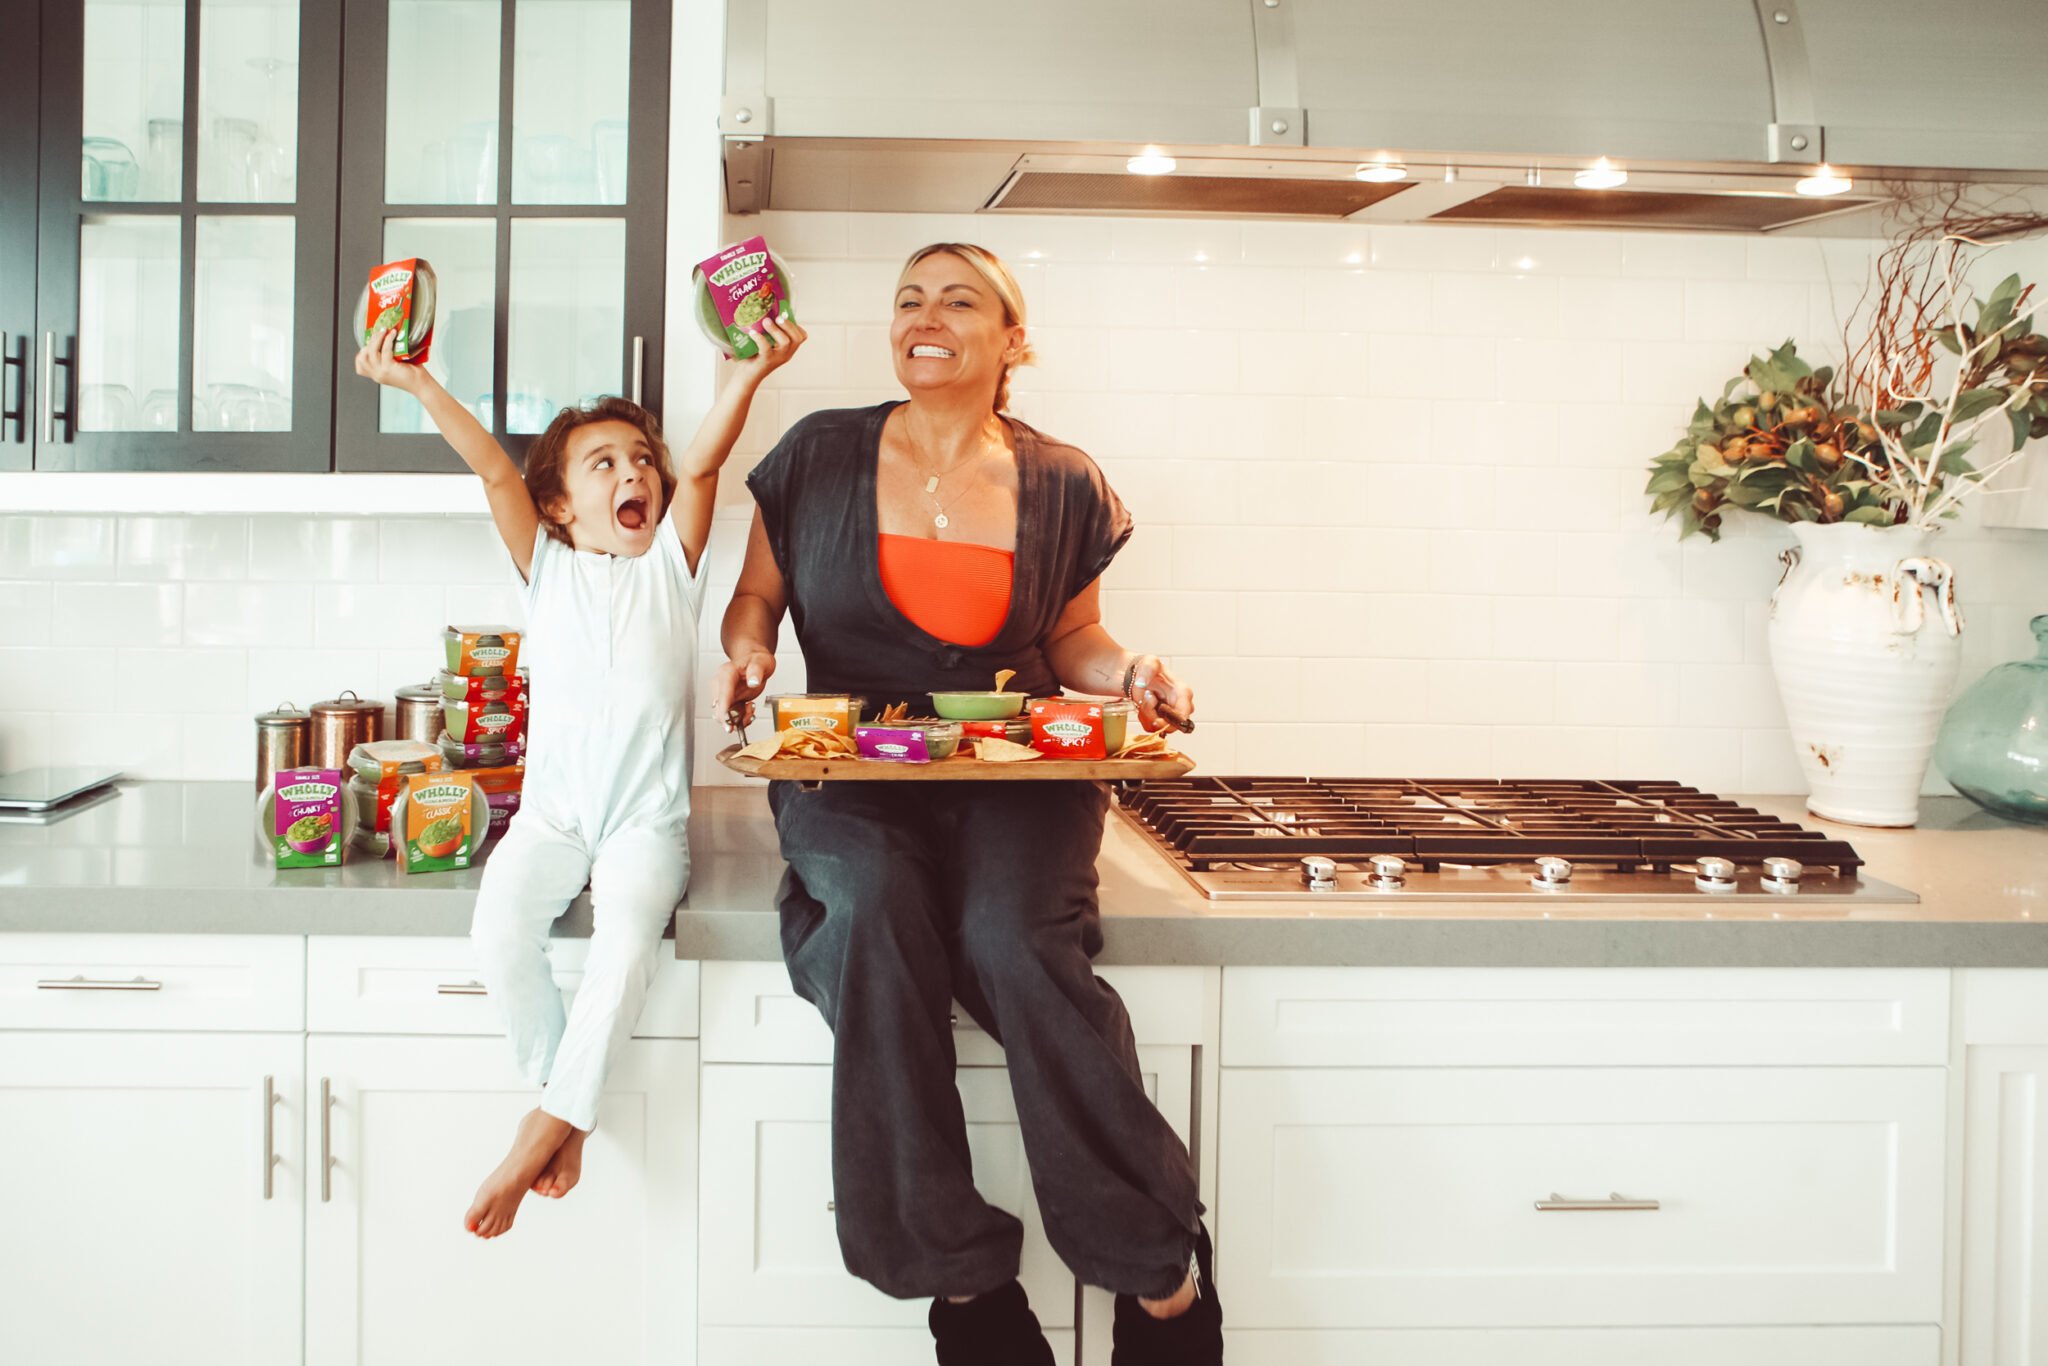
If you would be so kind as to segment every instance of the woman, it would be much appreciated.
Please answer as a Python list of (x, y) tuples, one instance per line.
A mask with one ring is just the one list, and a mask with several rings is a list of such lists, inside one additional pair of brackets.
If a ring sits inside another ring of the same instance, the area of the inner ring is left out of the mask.
[[(1022, 1226), (976, 1193), (955, 1076), (949, 1005), (955, 997), (1005, 1048), (1025, 1147), (1050, 1243), (1083, 1281), (1115, 1291), (1117, 1366), (1221, 1361), (1220, 1318), (1190, 1156), (1143, 1092), (1130, 1021), (1118, 997), (1089, 967), (1100, 945), (1095, 869), (1108, 796), (1098, 783), (831, 783), (809, 793), (779, 782), (769, 788), (787, 871), (779, 895), (783, 947), (795, 989), (818, 1007), (835, 1034), (833, 1125), (835, 1206), (847, 1267), (896, 1298), (929, 1297), (939, 1363), (1040, 1365), (1053, 1359), (1017, 1282)], [(780, 617), (790, 612), (814, 689), (927, 708), (931, 690), (987, 690), (997, 669), (1016, 669), (1015, 690), (1128, 695), (1154, 730), (1160, 704), (1189, 715), (1194, 696), (1152, 656), (1128, 653), (1100, 625), (1099, 577), (1132, 532), (1130, 518), (1088, 456), (1005, 416), (1010, 368), (1030, 361), (1022, 295), (1006, 266), (983, 248), (948, 242), (914, 253), (899, 279), (889, 343), (908, 402), (817, 413), (796, 424), (748, 479), (759, 508), (722, 638), (728, 658), (714, 689), (720, 716), (751, 706), (772, 673)]]

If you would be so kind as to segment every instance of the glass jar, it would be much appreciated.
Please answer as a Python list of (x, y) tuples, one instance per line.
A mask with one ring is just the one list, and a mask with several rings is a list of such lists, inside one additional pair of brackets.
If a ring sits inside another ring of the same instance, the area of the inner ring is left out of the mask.
[(2034, 617), (2029, 624), (2037, 643), (2036, 657), (1998, 665), (1962, 694), (1949, 709), (1937, 743), (1935, 759), (1944, 774), (1960, 793), (1992, 813), (2017, 820), (2048, 825), (2048, 613)]

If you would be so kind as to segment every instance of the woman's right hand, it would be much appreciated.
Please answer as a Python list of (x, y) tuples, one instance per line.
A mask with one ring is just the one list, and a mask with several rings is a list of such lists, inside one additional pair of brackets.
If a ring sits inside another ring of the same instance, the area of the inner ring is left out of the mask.
[(776, 666), (775, 656), (766, 650), (755, 650), (737, 658), (730, 658), (719, 668), (714, 683), (712, 703), (714, 714), (728, 733), (734, 730), (736, 719), (740, 728), (750, 725), (754, 718), (753, 700), (761, 695)]
[(395, 358), (396, 329), (386, 328), (378, 331), (356, 354), (354, 365), (357, 374), (383, 385), (411, 392), (425, 373), (422, 366)]

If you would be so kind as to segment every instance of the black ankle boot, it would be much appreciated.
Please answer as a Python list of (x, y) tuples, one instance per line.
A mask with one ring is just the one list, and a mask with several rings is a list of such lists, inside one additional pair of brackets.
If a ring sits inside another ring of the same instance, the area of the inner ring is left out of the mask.
[(1197, 1298), (1183, 1314), (1163, 1321), (1148, 1314), (1134, 1295), (1115, 1296), (1111, 1366), (1220, 1366), (1223, 1360), (1222, 1312), (1213, 1279), (1213, 1248), (1206, 1228), (1198, 1226), (1195, 1278)]
[(1014, 1280), (1000, 1288), (958, 1305), (943, 1298), (934, 1300), (927, 1320), (934, 1338), (937, 1366), (1053, 1366), (1054, 1357), (1020, 1283)]

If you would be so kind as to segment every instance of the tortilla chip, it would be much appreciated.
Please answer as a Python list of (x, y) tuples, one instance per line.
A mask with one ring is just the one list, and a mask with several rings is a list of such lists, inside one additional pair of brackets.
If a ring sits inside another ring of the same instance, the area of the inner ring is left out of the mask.
[(998, 737), (977, 737), (974, 741), (975, 755), (979, 760), (998, 763), (1022, 762), (1042, 758), (1041, 754), (1033, 748)]
[(1141, 730), (1128, 738), (1123, 748), (1113, 758), (1158, 758), (1165, 757), (1173, 752), (1163, 734)]
[(780, 753), (781, 735), (777, 733), (743, 746), (737, 751), (737, 757), (750, 759), (763, 762), (774, 759)]
[(995, 691), (999, 693), (1004, 692), (1009, 681), (1016, 676), (1017, 671), (1006, 669), (997, 671), (995, 678)]
[(904, 721), (908, 718), (910, 709), (907, 702), (898, 702), (885, 706), (877, 724), (890, 725)]

